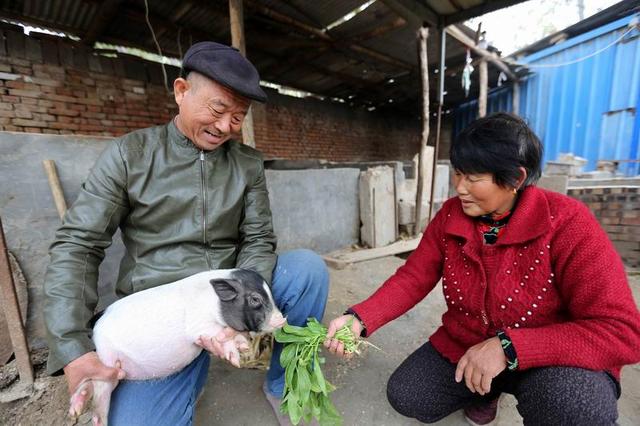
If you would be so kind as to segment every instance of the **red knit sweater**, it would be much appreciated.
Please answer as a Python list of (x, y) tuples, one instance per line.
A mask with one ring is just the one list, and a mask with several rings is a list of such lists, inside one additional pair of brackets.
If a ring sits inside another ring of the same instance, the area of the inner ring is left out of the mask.
[(424, 298), (442, 278), (444, 295), (448, 308), (442, 318), (443, 325), (430, 337), (431, 344), (445, 357), (455, 363), (472, 346), (494, 336), (497, 329), (507, 330), (517, 352), (520, 369), (548, 366), (572, 366), (595, 370), (608, 370), (618, 378), (622, 365), (640, 362), (640, 314), (632, 296), (621, 260), (607, 236), (588, 209), (582, 203), (563, 195), (528, 186), (522, 193), (512, 217), (494, 246), (483, 245), (473, 218), (465, 215), (457, 197), (447, 201), (428, 227), (418, 247), (401, 267), (368, 299), (352, 308), (363, 321), (369, 335), (381, 326), (403, 314)]

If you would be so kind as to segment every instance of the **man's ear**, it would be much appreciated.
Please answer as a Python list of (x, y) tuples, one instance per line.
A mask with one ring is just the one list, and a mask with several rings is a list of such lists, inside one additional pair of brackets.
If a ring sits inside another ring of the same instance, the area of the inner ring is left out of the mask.
[(223, 279), (211, 279), (210, 282), (214, 289), (220, 300), (226, 302), (234, 300), (238, 295), (237, 282), (233, 280)]
[(190, 88), (190, 84), (185, 78), (179, 77), (174, 80), (174, 97), (177, 105), (180, 106), (187, 90)]

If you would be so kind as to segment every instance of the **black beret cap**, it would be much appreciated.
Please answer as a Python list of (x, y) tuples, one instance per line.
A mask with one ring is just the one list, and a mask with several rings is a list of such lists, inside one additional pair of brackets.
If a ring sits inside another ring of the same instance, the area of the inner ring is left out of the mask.
[(259, 85), (260, 77), (255, 67), (235, 48), (214, 42), (206, 41), (197, 43), (190, 47), (184, 56), (182, 66), (185, 76), (190, 71), (195, 71), (207, 77), (245, 97), (261, 102), (266, 102), (267, 96)]

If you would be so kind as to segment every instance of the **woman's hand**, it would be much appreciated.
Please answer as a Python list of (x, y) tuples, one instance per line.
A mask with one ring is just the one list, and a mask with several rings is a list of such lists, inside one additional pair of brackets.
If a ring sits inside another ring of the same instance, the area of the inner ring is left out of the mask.
[(456, 368), (455, 377), (456, 382), (461, 382), (464, 377), (467, 386), (471, 392), (478, 392), (481, 396), (490, 392), (492, 380), (506, 368), (507, 364), (507, 360), (498, 337), (493, 337), (469, 348), (459, 361)]
[(342, 357), (350, 358), (350, 354), (344, 352), (344, 344), (338, 340), (333, 338), (336, 332), (350, 321), (352, 321), (351, 330), (358, 339), (364, 327), (363, 327), (359, 320), (352, 315), (343, 315), (331, 321), (328, 328), (327, 337), (324, 343), (324, 345), (330, 352)]

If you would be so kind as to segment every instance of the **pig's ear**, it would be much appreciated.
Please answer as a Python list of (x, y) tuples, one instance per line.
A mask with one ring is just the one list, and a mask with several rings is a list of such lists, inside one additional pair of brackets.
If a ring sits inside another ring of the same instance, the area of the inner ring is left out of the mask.
[(222, 279), (211, 279), (210, 282), (214, 289), (220, 300), (226, 302), (234, 300), (238, 295), (238, 290), (235, 284), (238, 284), (234, 280)]

